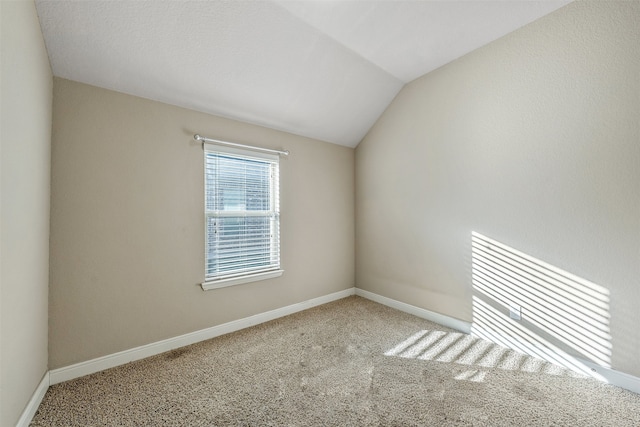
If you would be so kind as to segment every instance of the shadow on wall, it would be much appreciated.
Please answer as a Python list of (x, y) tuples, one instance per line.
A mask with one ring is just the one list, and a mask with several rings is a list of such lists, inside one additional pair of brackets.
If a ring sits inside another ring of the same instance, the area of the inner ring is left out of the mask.
[(472, 232), (473, 323), (471, 331), (473, 335), (590, 376), (601, 377), (582, 363), (581, 359), (607, 368), (611, 368), (611, 338), (609, 326), (609, 293), (607, 289), (576, 276), (475, 232)]

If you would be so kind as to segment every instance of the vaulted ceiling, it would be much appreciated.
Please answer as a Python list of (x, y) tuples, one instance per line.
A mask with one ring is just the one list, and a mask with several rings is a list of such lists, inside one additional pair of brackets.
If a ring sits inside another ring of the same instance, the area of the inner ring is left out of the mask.
[(351, 147), (355, 147), (404, 85), (408, 82), (541, 17), (567, 4), (568, 0), (455, 1), (296, 0), (230, 1), (157, 0), (151, 1), (101, 1), (35, 0), (54, 75), (64, 78)]

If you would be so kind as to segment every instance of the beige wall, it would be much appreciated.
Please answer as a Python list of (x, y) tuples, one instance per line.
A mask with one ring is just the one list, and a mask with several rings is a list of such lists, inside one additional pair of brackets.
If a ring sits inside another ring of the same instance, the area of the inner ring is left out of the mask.
[(2, 55), (0, 91), (1, 95), (1, 151), (0, 300), (0, 426), (14, 426), (47, 370), (47, 325), (49, 242), (50, 141), (52, 98), (52, 76), (33, 1), (2, 2), (0, 6)]
[(471, 231), (478, 232), (608, 289), (610, 301), (610, 322), (613, 368), (640, 376), (640, 194), (640, 25), (640, 2), (576, 2), (408, 84), (356, 149), (356, 286), (414, 305), (468, 321), (472, 321)]
[[(354, 282), (354, 150), (81, 84), (56, 78), (54, 82), (54, 121), (52, 145), (51, 268), (50, 303), (50, 368), (57, 368), (235, 320), (352, 287)], [(283, 277), (204, 292), (198, 285), (204, 279), (203, 151), (192, 136), (196, 133), (216, 138), (292, 151), (288, 158), (281, 160), (281, 240)]]

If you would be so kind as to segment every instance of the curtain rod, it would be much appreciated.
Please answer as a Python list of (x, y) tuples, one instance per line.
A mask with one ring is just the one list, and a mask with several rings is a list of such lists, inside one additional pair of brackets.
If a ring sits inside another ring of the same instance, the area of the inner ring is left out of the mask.
[(230, 146), (248, 149), (258, 151), (287, 156), (289, 155), (289, 150), (276, 150), (259, 147), (242, 144), (231, 142), (213, 139), (205, 137), (198, 134), (194, 134), (194, 139), (198, 141)]

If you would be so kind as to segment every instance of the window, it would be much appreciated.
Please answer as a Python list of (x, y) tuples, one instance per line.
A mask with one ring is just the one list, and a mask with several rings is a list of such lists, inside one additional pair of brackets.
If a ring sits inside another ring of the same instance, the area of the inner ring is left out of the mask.
[(204, 144), (205, 154), (205, 219), (206, 223), (205, 242), (205, 281), (202, 285), (203, 289), (211, 289), (275, 277), (281, 275), (280, 264), (279, 231), (279, 160), (278, 156)]

